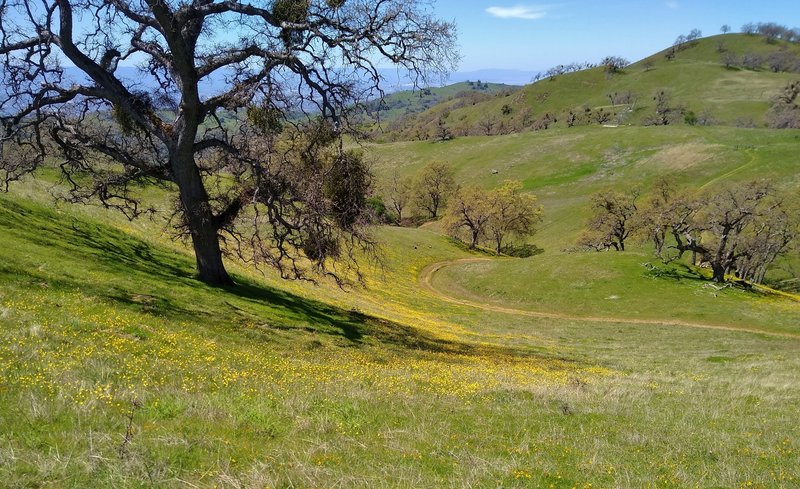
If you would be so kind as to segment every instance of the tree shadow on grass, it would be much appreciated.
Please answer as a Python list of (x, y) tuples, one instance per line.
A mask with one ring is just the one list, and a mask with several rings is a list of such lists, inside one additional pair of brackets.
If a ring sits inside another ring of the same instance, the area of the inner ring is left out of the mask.
[(111, 226), (60, 213), (38, 204), (0, 197), (0, 244), (13, 242), (16, 249), (25, 249), (27, 258), (8, 256), (6, 250), (0, 250), (0, 283), (15, 281), (33, 287), (40, 286), (96, 297), (135, 311), (196, 325), (229, 326), (238, 332), (245, 323), (260, 325), (268, 338), (270, 329), (296, 330), (342, 338), (352, 347), (372, 342), (404, 349), (465, 355), (507, 354), (533, 356), (533, 352), (446, 340), (416, 328), (304, 298), (239, 276), (235, 287), (214, 288), (194, 279), (194, 263), (191, 257), (137, 238)]

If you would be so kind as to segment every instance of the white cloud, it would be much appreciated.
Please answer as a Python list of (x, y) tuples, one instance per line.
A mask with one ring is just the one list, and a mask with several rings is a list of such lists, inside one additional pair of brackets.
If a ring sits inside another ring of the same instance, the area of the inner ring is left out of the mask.
[(486, 12), (493, 16), (505, 19), (517, 19), (534, 20), (543, 18), (546, 14), (546, 8), (542, 6), (532, 6), (517, 5), (510, 7), (505, 7), (493, 6), (486, 9)]
[(668, 8), (673, 9), (678, 9), (680, 6), (679, 2), (675, 0), (668, 0), (670, 1), (666, 1), (665, 4)]

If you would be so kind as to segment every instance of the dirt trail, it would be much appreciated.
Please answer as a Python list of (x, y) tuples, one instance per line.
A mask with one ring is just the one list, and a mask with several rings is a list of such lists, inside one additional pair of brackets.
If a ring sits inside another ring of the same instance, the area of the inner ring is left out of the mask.
[(626, 324), (668, 326), (674, 326), (694, 328), (711, 329), (758, 334), (768, 336), (800, 339), (800, 334), (773, 332), (727, 325), (708, 324), (674, 320), (635, 319), (615, 317), (593, 316), (581, 316), (556, 312), (544, 312), (513, 308), (477, 302), (471, 300), (458, 298), (445, 294), (434, 287), (432, 281), (435, 274), (442, 269), (449, 266), (458, 264), (488, 261), (494, 261), (489, 258), (467, 258), (434, 263), (421, 270), (419, 277), (419, 282), (422, 288), (439, 298), (447, 302), (493, 312), (530, 317), (591, 322)]

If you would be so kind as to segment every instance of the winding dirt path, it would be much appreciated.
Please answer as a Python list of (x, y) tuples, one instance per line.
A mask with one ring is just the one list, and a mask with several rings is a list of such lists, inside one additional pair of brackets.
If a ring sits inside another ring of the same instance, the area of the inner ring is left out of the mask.
[(547, 312), (519, 309), (477, 302), (448, 295), (435, 288), (432, 283), (434, 275), (439, 271), (449, 266), (467, 263), (491, 261), (496, 260), (489, 258), (465, 258), (461, 259), (434, 263), (426, 267), (421, 271), (418, 279), (421, 287), (438, 298), (447, 302), (488, 311), (520, 316), (553, 319), (591, 322), (625, 324), (687, 327), (692, 328), (710, 329), (757, 334), (776, 337), (800, 339), (800, 334), (772, 332), (755, 329), (724, 325), (698, 323), (676, 320), (633, 319), (628, 318), (597, 316), (582, 316), (556, 312)]

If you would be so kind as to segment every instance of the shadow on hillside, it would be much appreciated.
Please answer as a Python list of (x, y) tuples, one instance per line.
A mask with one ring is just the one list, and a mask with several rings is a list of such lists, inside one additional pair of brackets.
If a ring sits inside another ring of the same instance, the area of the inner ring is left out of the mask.
[[(305, 298), (240, 277), (235, 277), (240, 285), (223, 289), (210, 287), (194, 278), (194, 263), (191, 257), (141, 240), (110, 226), (84, 220), (31, 203), (9, 200), (0, 196), (0, 245), (5, 240), (13, 240), (15, 246), (26, 249), (26, 259), (17, 260), (0, 250), (0, 282), (22, 282), (27, 286), (77, 292), (102, 299), (139, 312), (209, 328), (210, 333), (220, 333), (219, 326), (227, 326), (238, 332), (244, 324), (256, 325), (269, 340), (269, 330), (292, 330), (337, 337), (354, 346), (374, 342), (406, 349), (471, 355), (496, 353), (515, 354), (509, 349), (444, 340), (416, 328), (369, 316), (356, 311), (348, 311)], [(530, 350), (516, 354), (531, 355)]]

